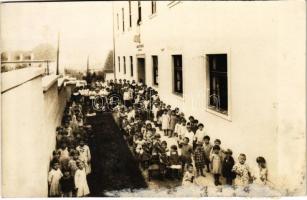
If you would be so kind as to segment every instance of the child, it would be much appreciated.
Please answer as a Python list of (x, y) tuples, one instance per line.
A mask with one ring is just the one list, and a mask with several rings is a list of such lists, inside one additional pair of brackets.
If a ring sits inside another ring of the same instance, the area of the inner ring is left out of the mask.
[(71, 154), (72, 158), (69, 160), (68, 164), (68, 168), (72, 176), (74, 177), (75, 173), (78, 168), (77, 164), (80, 160), (79, 159), (79, 151), (75, 150), (74, 151), (73, 150)]
[(69, 152), (67, 146), (67, 144), (64, 140), (64, 143), (63, 141), (59, 150), (58, 150), (60, 153), (60, 159), (59, 157), (60, 167), (62, 169), (66, 169), (68, 164), (69, 158)]
[(162, 122), (162, 130), (164, 131), (164, 135), (167, 136), (168, 136), (168, 132), (170, 124), (170, 116), (167, 111), (168, 110), (164, 110), (164, 112), (161, 118)]
[(244, 154), (240, 154), (238, 158), (239, 162), (234, 165), (232, 171), (236, 174), (235, 183), (236, 186), (240, 186), (247, 187), (249, 183), (251, 176), (248, 165), (245, 164), (246, 159), (246, 155)]
[(86, 177), (86, 173), (85, 171), (83, 162), (78, 162), (78, 168), (76, 172), (74, 177), (74, 181), (77, 192), (77, 197), (83, 197), (89, 194), (89, 189)]
[(222, 164), (222, 159), (220, 155), (220, 147), (218, 145), (214, 145), (212, 149), (212, 152), (210, 160), (211, 164), (211, 171), (214, 176), (215, 181), (215, 185), (221, 185), (220, 181), (219, 180), (221, 172)]
[(55, 161), (52, 164), (52, 169), (49, 171), (48, 176), (49, 194), (50, 197), (59, 197), (60, 195), (60, 187), (59, 182), (61, 178), (63, 175), (60, 169), (59, 168), (59, 162)]
[(160, 171), (162, 175), (162, 178), (164, 178), (166, 173), (166, 166), (168, 165), (168, 161), (167, 152), (170, 150), (167, 147), (167, 143), (166, 141), (162, 141), (161, 144), (160, 155), (159, 153), (160, 161)]
[(180, 124), (182, 124), (182, 120), (180, 119), (179, 118), (175, 126), (174, 131), (174, 135), (175, 137), (179, 137), (180, 130), (182, 125)]
[(210, 142), (210, 138), (207, 134), (204, 138), (204, 143), (203, 147), (205, 152), (206, 158), (206, 162), (207, 172), (210, 172), (210, 166), (209, 168), (210, 160), (210, 154), (212, 150), (212, 146), (213, 147)]
[(187, 131), (185, 133), (184, 137), (187, 137), (189, 139), (189, 143), (192, 147), (193, 145), (193, 143), (194, 133), (191, 128), (190, 124), (188, 124), (187, 127)]
[(175, 111), (171, 111), (170, 119), (169, 132), (169, 137), (172, 137), (173, 135), (174, 130), (177, 122), (177, 117)]
[(91, 155), (89, 147), (87, 145), (86, 146), (84, 141), (85, 140), (81, 139), (79, 145), (76, 149), (79, 153), (79, 159), (84, 162), (85, 166), (85, 168), (86, 174), (90, 174), (91, 172), (91, 165), (90, 163), (91, 159)]
[(226, 153), (226, 155), (224, 159), (222, 167), (222, 173), (224, 178), (225, 176), (226, 182), (226, 184), (231, 185), (232, 185), (233, 180), (235, 177), (235, 175), (233, 171), (232, 170), (232, 169), (234, 165), (234, 160), (232, 156), (232, 152), (229, 148), (225, 153)]
[(194, 136), (194, 139), (195, 143), (199, 142), (203, 142), (203, 139), (205, 135), (204, 126), (201, 122), (198, 126), (198, 128)]
[(189, 164), (187, 168), (187, 170), (184, 175), (183, 177), (182, 184), (184, 186), (188, 185), (192, 185), (194, 181), (193, 166), (192, 164)]
[(62, 195), (62, 197), (72, 197), (72, 193), (75, 187), (74, 184), (74, 180), (72, 176), (71, 175), (69, 170), (65, 170), (64, 172), (64, 176), (60, 179), (60, 183)]
[(191, 160), (192, 154), (192, 147), (189, 143), (189, 138), (187, 137), (185, 137), (183, 141), (183, 143), (181, 148), (181, 152), (182, 168), (182, 173), (184, 172), (185, 166), (191, 164), (192, 162), (192, 158)]
[(170, 151), (169, 159), (169, 163), (171, 171), (171, 174), (172, 178), (179, 179), (179, 177), (180, 169), (182, 168), (179, 155), (178, 154), (178, 150), (176, 145), (172, 145)]
[(57, 163), (61, 162), (59, 161), (61, 154), (61, 152), (59, 151), (54, 150), (52, 154), (52, 157), (50, 163), (50, 169), (51, 169), (54, 162), (59, 162)]
[(196, 147), (194, 153), (194, 158), (195, 164), (197, 175), (197, 176), (201, 175), (201, 176), (205, 177), (204, 172), (203, 174), (203, 169), (205, 165), (206, 159), (205, 152), (203, 148), (203, 144), (200, 140), (198, 143), (197, 141)]
[(259, 171), (259, 176), (257, 180), (257, 183), (264, 185), (266, 185), (268, 181), (268, 171), (266, 166), (266, 162), (265, 158), (264, 158), (260, 156), (261, 157), (257, 157), (256, 162), (258, 163)]

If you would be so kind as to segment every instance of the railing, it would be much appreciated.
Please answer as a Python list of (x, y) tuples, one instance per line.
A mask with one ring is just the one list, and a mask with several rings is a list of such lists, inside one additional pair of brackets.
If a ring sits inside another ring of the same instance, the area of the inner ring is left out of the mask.
[[(55, 61), (49, 60), (23, 60), (21, 61), (1, 61), (1, 73), (4, 73), (9, 71), (21, 69), (29, 67), (34, 67), (36, 63), (37, 64), (39, 65), (36, 67), (45, 67), (45, 71), (44, 75), (49, 75), (50, 73), (50, 63)], [(45, 64), (45, 66), (42, 66), (42, 64)]]

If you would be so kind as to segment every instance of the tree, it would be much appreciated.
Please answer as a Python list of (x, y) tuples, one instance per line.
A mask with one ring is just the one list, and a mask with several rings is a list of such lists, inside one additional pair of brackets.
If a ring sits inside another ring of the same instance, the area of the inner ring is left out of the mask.
[(57, 52), (55, 48), (50, 44), (46, 43), (44, 43), (35, 47), (32, 51), (34, 55), (35, 59), (40, 60), (56, 60)]
[(113, 71), (113, 50), (110, 50), (106, 59), (104, 66), (104, 71)]

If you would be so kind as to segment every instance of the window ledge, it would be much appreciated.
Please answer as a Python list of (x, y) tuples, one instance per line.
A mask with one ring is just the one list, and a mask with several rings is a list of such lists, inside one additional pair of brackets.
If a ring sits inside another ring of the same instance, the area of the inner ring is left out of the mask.
[(180, 3), (182, 2), (180, 1), (173, 1), (169, 3), (168, 2), (168, 7), (171, 8)]
[(149, 19), (152, 19), (156, 17), (157, 15), (157, 13), (152, 13), (154, 14), (149, 15)]
[(228, 114), (224, 114), (220, 112), (214, 110), (214, 109), (207, 107), (206, 110), (207, 112), (217, 116), (231, 122), (232, 120), (230, 115)]
[(173, 96), (174, 96), (178, 99), (182, 101), (184, 101), (184, 97), (183, 94), (172, 91), (174, 92), (172, 92)]

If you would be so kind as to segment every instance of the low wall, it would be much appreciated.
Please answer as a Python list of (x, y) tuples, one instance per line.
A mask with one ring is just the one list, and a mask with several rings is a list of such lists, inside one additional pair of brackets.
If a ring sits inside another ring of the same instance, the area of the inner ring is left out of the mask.
[(55, 129), (60, 123), (67, 99), (69, 99), (70, 92), (66, 90), (67, 88), (63, 87), (58, 92), (57, 77), (42, 77), (43, 71), (36, 68), (26, 68), (1, 74), (2, 84), (1, 96), (2, 102), (2, 183), (2, 195), (5, 197), (47, 197), (48, 193), (47, 177), (49, 167), (50, 155), (55, 146)]

